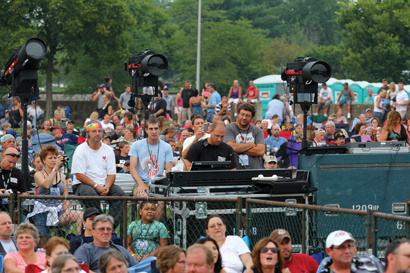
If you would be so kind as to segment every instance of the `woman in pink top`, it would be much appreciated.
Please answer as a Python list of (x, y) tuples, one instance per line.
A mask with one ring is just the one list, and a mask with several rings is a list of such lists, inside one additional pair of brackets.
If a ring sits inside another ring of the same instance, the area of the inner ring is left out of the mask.
[(15, 232), (16, 244), (19, 251), (15, 252), (11, 252), (7, 254), (4, 258), (4, 268), (7, 273), (20, 273), (24, 272), (27, 265), (30, 264), (34, 264), (44, 270), (46, 267), (46, 253), (39, 253), (35, 252), (35, 249), (40, 240), (38, 231), (35, 226), (29, 223), (24, 223), (19, 226)]

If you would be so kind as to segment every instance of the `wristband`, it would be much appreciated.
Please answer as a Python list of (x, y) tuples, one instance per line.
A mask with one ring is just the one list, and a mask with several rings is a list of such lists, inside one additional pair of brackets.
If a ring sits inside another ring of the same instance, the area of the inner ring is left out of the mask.
[(132, 254), (132, 257), (138, 256), (135, 254), (136, 253)]
[(99, 185), (96, 183), (93, 188), (96, 189), (96, 187)]
[(53, 169), (54, 172), (57, 172), (57, 169)]

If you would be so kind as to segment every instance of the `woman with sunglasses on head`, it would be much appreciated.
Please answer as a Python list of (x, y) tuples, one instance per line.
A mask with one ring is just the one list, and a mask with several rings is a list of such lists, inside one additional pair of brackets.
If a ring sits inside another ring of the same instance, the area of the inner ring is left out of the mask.
[(128, 227), (127, 235), (128, 249), (132, 256), (139, 261), (143, 260), (149, 257), (156, 257), (159, 251), (168, 244), (168, 231), (164, 224), (155, 220), (156, 209), (156, 204), (151, 201), (143, 201), (139, 206), (139, 212), (140, 220), (132, 222)]
[(222, 260), (218, 245), (215, 240), (209, 237), (201, 239), (200, 239), (196, 241), (196, 244), (202, 244), (207, 246), (211, 249), (214, 254), (214, 273), (226, 273), (222, 266)]
[(252, 253), (253, 269), (254, 273), (290, 273), (288, 269), (282, 269), (283, 263), (283, 259), (279, 244), (271, 238), (266, 237), (257, 242), (253, 249)]
[[(35, 203), (33, 212), (28, 215), (27, 219), (31, 218), (39, 231), (40, 237), (40, 247), (45, 247), (48, 237), (50, 233), (49, 226), (62, 226), (71, 223), (76, 223), (77, 234), (81, 234), (81, 227), (82, 211), (70, 211), (70, 204), (68, 200), (50, 199), (39, 199)], [(45, 167), (42, 171), (38, 172), (34, 175), (37, 193), (39, 195), (45, 195), (68, 196), (68, 180), (65, 175), (58, 171), (58, 166), (61, 166), (63, 159), (61, 155), (59, 155), (56, 147), (50, 145), (41, 150), (40, 157)]]
[[(253, 264), (249, 249), (245, 242), (241, 238), (237, 236), (226, 236), (226, 220), (219, 215), (214, 214), (209, 216), (206, 220), (206, 232), (208, 236), (216, 241), (218, 245), (222, 259), (222, 265), (227, 273), (252, 273), (252, 268)], [(243, 270), (245, 266), (246, 270), (244, 272)]]

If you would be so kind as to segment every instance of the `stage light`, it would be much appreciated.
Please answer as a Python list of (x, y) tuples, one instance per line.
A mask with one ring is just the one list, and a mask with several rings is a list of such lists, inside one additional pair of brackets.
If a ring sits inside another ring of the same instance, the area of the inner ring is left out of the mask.
[(16, 49), (6, 64), (3, 77), (3, 80), (5, 80), (6, 84), (11, 85), (12, 83), (12, 73), (15, 77), (23, 70), (28, 70), (32, 69), (34, 70), (38, 70), (40, 61), (44, 58), (47, 52), (47, 48), (45, 43), (41, 39), (37, 38), (31, 38), (22, 46)]

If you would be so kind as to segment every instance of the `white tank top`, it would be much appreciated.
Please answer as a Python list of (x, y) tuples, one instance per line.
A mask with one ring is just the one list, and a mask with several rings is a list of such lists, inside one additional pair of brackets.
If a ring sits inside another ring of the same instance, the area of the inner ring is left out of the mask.
[[(377, 112), (382, 113), (383, 111), (384, 110), (377, 107), (376, 106), (377, 100), (380, 96), (381, 95), (377, 95), (376, 97), (375, 95), (374, 102), (374, 111), (372, 112)], [(383, 103), (381, 99), (380, 100), (379, 107), (383, 107)]]

